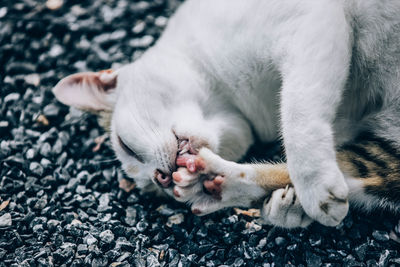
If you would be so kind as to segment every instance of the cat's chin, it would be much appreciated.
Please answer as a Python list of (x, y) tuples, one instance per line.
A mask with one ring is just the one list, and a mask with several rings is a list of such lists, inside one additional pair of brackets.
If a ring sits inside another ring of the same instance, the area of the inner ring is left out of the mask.
[(157, 197), (164, 197), (166, 198), (173, 197), (173, 188), (174, 186), (172, 182), (171, 181), (171, 186), (167, 187), (163, 187), (157, 183), (155, 182), (150, 182), (149, 184), (144, 187), (138, 188), (140, 189), (142, 193), (148, 193), (153, 194)]
[(147, 193), (152, 194), (158, 197), (171, 197), (173, 193), (172, 194), (172, 190), (173, 189), (169, 190), (165, 188), (161, 188), (158, 184), (156, 184), (150, 181), (144, 185), (142, 184), (139, 186), (138, 187), (142, 193), (149, 194)]

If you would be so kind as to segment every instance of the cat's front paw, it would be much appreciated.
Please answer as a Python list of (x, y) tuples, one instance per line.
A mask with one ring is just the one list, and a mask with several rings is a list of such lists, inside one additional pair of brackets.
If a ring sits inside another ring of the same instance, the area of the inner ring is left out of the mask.
[(304, 210), (310, 217), (324, 225), (329, 226), (336, 226), (344, 219), (348, 212), (349, 207), (348, 198), (348, 187), (340, 170), (330, 173), (324, 177), (320, 177), (318, 181), (309, 186), (304, 186), (296, 187), (297, 193)]
[(270, 198), (265, 200), (263, 206), (261, 210), (261, 216), (266, 224), (268, 224), (284, 228), (305, 228), (314, 221), (304, 212), (299, 200), (296, 196), (294, 188), (287, 186), (288, 187), (275, 190), (272, 194)]

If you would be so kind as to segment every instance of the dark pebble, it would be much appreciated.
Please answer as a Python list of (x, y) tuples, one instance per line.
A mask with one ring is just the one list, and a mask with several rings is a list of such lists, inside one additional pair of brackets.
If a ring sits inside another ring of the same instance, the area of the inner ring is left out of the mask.
[(11, 124), (7, 121), (0, 121), (0, 133), (3, 133), (7, 131), (10, 125)]
[(379, 258), (378, 265), (379, 266), (387, 266), (390, 258), (390, 251), (388, 250), (384, 250), (381, 254)]
[(36, 70), (36, 68), (34, 64), (26, 62), (12, 62), (6, 66), (6, 72), (10, 75), (21, 74), (34, 73)]
[(107, 258), (103, 256), (99, 256), (101, 257), (95, 257), (92, 261), (92, 262), (91, 266), (94, 267), (100, 267), (107, 266), (108, 262)]
[(43, 110), (44, 115), (48, 117), (53, 117), (58, 116), (60, 111), (60, 107), (58, 105), (52, 104), (48, 104), (50, 105), (45, 106)]
[(136, 223), (136, 218), (137, 212), (135, 208), (133, 207), (128, 207), (126, 210), (125, 223), (129, 225), (130, 226), (134, 226)]
[(103, 241), (105, 243), (109, 244), (113, 242), (114, 240), (114, 235), (111, 230), (106, 230), (102, 232), (101, 232), (99, 236), (101, 241)]
[(0, 217), (0, 227), (4, 227), (11, 226), (12, 224), (12, 218), (10, 213), (5, 213), (1, 216)]
[(44, 168), (37, 162), (31, 162), (29, 166), (29, 168), (32, 173), (32, 174), (36, 175), (40, 177), (42, 176), (44, 172)]
[(368, 248), (368, 244), (364, 243), (365, 244), (362, 244), (358, 246), (354, 249), (355, 253), (356, 256), (359, 261), (364, 262)]
[(85, 244), (79, 244), (77, 248), (77, 253), (81, 255), (85, 255), (88, 251), (88, 246)]
[(286, 239), (282, 237), (276, 237), (275, 240), (276, 245), (281, 246), (285, 246), (287, 243)]
[(314, 267), (321, 266), (322, 264), (322, 258), (320, 256), (309, 251), (306, 251), (306, 260), (307, 266)]
[(133, 252), (135, 247), (134, 246), (131, 242), (130, 242), (124, 237), (119, 237), (116, 242), (116, 244), (115, 248), (118, 249), (124, 250), (126, 251)]
[(97, 243), (99, 241), (91, 234), (89, 234), (85, 236), (83, 240), (88, 246), (90, 246)]
[(51, 145), (47, 142), (45, 142), (40, 148), (40, 154), (45, 157), (49, 157), (51, 154)]
[(381, 241), (384, 242), (389, 240), (389, 234), (387, 232), (383, 231), (375, 230), (372, 234), (372, 235), (377, 241)]

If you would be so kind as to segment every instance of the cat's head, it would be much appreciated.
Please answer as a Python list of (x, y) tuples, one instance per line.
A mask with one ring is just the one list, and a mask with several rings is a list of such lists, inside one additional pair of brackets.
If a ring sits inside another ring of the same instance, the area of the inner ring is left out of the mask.
[[(131, 64), (114, 71), (111, 70), (73, 74), (63, 79), (54, 87), (53, 92), (59, 101), (65, 104), (83, 110), (98, 114), (109, 119), (110, 139), (117, 158), (121, 161), (122, 167), (126, 174), (134, 179), (139, 188), (152, 190), (156, 188), (162, 189), (171, 195), (171, 174), (177, 168), (175, 163), (179, 148), (179, 142), (186, 139), (191, 143), (191, 147), (196, 150), (203, 146), (207, 146), (217, 153), (221, 152), (221, 129), (227, 121), (213, 114), (205, 115), (198, 101), (191, 101), (192, 91), (186, 87), (190, 86), (180, 79), (180, 83), (171, 83), (164, 75), (151, 76)], [(202, 96), (196, 96), (192, 99), (198, 99)]]

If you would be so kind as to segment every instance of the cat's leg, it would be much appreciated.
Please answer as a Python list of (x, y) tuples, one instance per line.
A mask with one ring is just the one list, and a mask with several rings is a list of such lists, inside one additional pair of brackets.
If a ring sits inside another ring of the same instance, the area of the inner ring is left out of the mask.
[(264, 223), (286, 228), (307, 227), (313, 220), (306, 215), (294, 193), (294, 189), (290, 185), (289, 175), (285, 164), (240, 164), (230, 161), (225, 160), (204, 147), (186, 169), (182, 167), (176, 172), (173, 175), (175, 185), (174, 190), (174, 195), (178, 201), (190, 203), (193, 213), (200, 215), (205, 215), (224, 208), (236, 206), (245, 207), (254, 207), (269, 195), (271, 196), (264, 203), (261, 210)]
[(200, 215), (205, 215), (226, 207), (239, 206), (244, 206), (249, 207), (253, 201), (257, 201), (265, 197), (267, 191), (258, 185), (256, 180), (257, 174), (252, 165), (238, 164), (232, 161), (228, 161), (223, 159), (206, 148), (202, 148), (199, 152), (199, 154), (192, 157), (182, 157), (178, 158), (177, 163), (180, 167), (173, 175), (173, 181), (175, 185), (173, 192), (177, 201), (191, 203), (193, 213)]
[(293, 30), (292, 37), (281, 43), (284, 53), (281, 68), (283, 80), (281, 96), (281, 106), (282, 132), (290, 176), (300, 202), (308, 215), (312, 218), (327, 226), (333, 226), (339, 224), (348, 212), (348, 187), (336, 161), (334, 138), (332, 127), (346, 82), (351, 53), (350, 28), (347, 22), (340, 2), (332, 1), (320, 1), (299, 23)]

